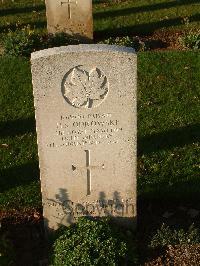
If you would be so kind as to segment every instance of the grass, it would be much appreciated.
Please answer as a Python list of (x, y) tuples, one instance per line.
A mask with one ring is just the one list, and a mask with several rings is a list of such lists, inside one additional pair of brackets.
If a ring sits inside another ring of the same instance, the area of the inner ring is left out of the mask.
[[(102, 39), (113, 36), (143, 34), (149, 34), (157, 30), (183, 30), (198, 27), (200, 18), (200, 7), (199, 0), (143, 0), (135, 0), (123, 1), (117, 4), (113, 1), (108, 1), (94, 1), (93, 5), (95, 37), (99, 39)], [(36, 28), (40, 32), (46, 32), (46, 25), (45, 6), (44, 1), (38, 0), (23, 0), (12, 2), (11, 0), (7, 0), (0, 4), (0, 33), (2, 34), (9, 31), (28, 24)], [(188, 18), (191, 26), (187, 27), (183, 19)]]
[(191, 52), (167, 52), (165, 53), (144, 53), (140, 55), (139, 60), (139, 163), (139, 190), (142, 195), (146, 193), (154, 197), (176, 198), (180, 200), (192, 197), (191, 195), (199, 197), (199, 182), (200, 184), (198, 153), (199, 152), (198, 133), (200, 128), (199, 123), (199, 116), (200, 112), (198, 106), (200, 89), (200, 79), (198, 69), (200, 66), (200, 57), (199, 53)]
[(0, 104), (1, 108), (0, 115), (0, 140), (0, 160), (0, 192), (2, 193), (0, 199), (0, 205), (5, 207), (36, 206), (40, 204), (39, 172), (38, 167), (37, 149), (36, 140), (34, 114), (31, 78), (30, 67), (28, 61), (20, 58), (2, 57), (0, 59)]
[[(184, 52), (172, 52), (147, 52), (138, 54), (138, 73), (139, 77), (138, 86), (138, 194), (140, 198), (164, 200), (179, 200), (183, 203), (187, 200), (200, 199), (199, 161), (198, 162), (199, 146), (198, 138), (199, 130), (199, 110), (198, 106), (200, 89), (199, 71), (200, 65), (200, 53), (190, 51)], [(41, 207), (41, 201), (39, 175), (34, 114), (30, 67), (27, 59), (1, 56), (0, 61), (0, 129), (0, 172), (0, 208)]]
[(38, 32), (46, 32), (46, 26), (45, 7), (44, 2), (39, 0), (34, 1), (28, 0), (18, 1), (12, 2), (11, 0), (7, 0), (2, 4), (1, 2), (0, 7), (0, 31), (1, 33), (5, 33), (9, 31), (9, 30), (13, 30), (20, 27), (20, 28), (28, 24), (32, 27), (38, 28)]
[(108, 6), (104, 7), (101, 5), (94, 6), (94, 14), (96, 35), (105, 37), (124, 35), (139, 35), (150, 34), (157, 30), (185, 30), (186, 26), (184, 22), (184, 18), (188, 18), (190, 22), (190, 27), (195, 27), (199, 25), (200, 15), (199, 13), (200, 9), (200, 5), (198, 0), (187, 0), (177, 1), (155, 0), (142, 0), (135, 0), (133, 1), (126, 1), (116, 5), (114, 2)]

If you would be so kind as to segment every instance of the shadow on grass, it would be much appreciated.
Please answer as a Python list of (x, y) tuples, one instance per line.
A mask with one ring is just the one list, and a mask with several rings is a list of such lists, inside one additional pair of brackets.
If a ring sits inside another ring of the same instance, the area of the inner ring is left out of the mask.
[(35, 132), (35, 118), (33, 117), (29, 117), (25, 119), (20, 119), (12, 121), (0, 122), (0, 137), (14, 136), (26, 134), (25, 133)]
[(149, 185), (140, 193), (139, 194), (139, 198), (140, 200), (156, 202), (157, 201), (159, 205), (166, 205), (166, 208), (172, 207), (172, 208), (178, 205), (191, 204), (198, 207), (200, 210), (200, 178), (194, 174), (190, 176), (186, 179), (185, 176), (180, 175), (176, 176), (174, 182), (170, 183), (166, 181), (162, 182), (163, 181), (159, 181), (159, 183), (155, 184)]
[(44, 5), (40, 5), (38, 6), (22, 7), (19, 8), (15, 7), (17, 8), (1, 9), (0, 12), (0, 17), (2, 16), (13, 15), (23, 13), (33, 12), (37, 12), (45, 10), (45, 6)]
[[(177, 223), (177, 219), (179, 219), (179, 223), (185, 224), (183, 217), (179, 213), (182, 207), (186, 208), (200, 209), (200, 179), (197, 175), (197, 171), (186, 174), (183, 170), (183, 175), (179, 174), (180, 175), (171, 176), (170, 170), (163, 179), (168, 181), (170, 177), (171, 182), (165, 181), (160, 181), (151, 185), (150, 184), (144, 185), (139, 185), (138, 190), (138, 208), (139, 212), (138, 216), (147, 221), (153, 220), (152, 227), (154, 222), (158, 227), (158, 223), (161, 224), (167, 221), (167, 219), (161, 216), (166, 212), (167, 213), (173, 212), (174, 217), (170, 217), (169, 221)], [(138, 152), (139, 156), (153, 152), (156, 152), (162, 150), (169, 150), (175, 147), (183, 147), (186, 145), (199, 142), (200, 138), (199, 134), (200, 130), (200, 124), (194, 124), (160, 133), (154, 134), (149, 136), (138, 138), (138, 145), (139, 149)], [(191, 219), (187, 222), (192, 223)]]
[(1, 193), (12, 188), (29, 184), (34, 181), (39, 180), (39, 165), (37, 161), (33, 161), (25, 164), (13, 167), (8, 169), (4, 169), (0, 171), (0, 191)]
[[(117, 28), (111, 29), (111, 28), (98, 31), (95, 32), (95, 38), (100, 39), (100, 38), (104, 38), (122, 36), (130, 35), (145, 34), (152, 34), (153, 32), (162, 28), (164, 28), (181, 25), (182, 23), (182, 17), (176, 17), (178, 18), (168, 19), (163, 19), (162, 21), (152, 22), (134, 25), (132, 26), (128, 26)], [(200, 21), (200, 14), (196, 14), (189, 17), (190, 22), (195, 22)]]
[(100, 19), (104, 18), (120, 16), (127, 16), (133, 14), (135, 14), (141, 12), (150, 12), (162, 9), (166, 9), (174, 7), (178, 7), (184, 5), (190, 5), (194, 3), (199, 3), (199, 0), (184, 0), (180, 1), (176, 1), (160, 3), (155, 4), (151, 5), (140, 6), (134, 7), (124, 8), (126, 9), (110, 10), (106, 11), (106, 10), (94, 14), (94, 18), (96, 19)]
[(139, 137), (138, 140), (138, 155), (146, 154), (157, 151), (158, 150), (166, 150), (170, 149), (174, 147), (182, 147), (188, 144), (190, 144), (195, 143), (200, 141), (200, 134), (199, 136), (200, 128), (200, 124), (193, 124), (195, 125), (190, 125), (183, 127), (166, 131), (162, 133), (157, 133), (149, 136), (143, 137)]

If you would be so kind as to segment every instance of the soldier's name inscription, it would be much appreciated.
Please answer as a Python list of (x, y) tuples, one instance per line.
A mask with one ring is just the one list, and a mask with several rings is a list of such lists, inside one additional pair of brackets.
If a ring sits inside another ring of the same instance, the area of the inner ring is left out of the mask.
[(106, 144), (112, 144), (119, 143), (120, 140), (124, 140), (122, 137), (123, 130), (122, 123), (115, 117), (110, 113), (93, 113), (85, 114), (79, 113), (81, 114), (69, 115), (60, 115), (59, 121), (55, 127), (54, 137), (54, 141), (51, 143), (47, 143), (47, 147), (54, 148), (58, 147), (75, 146), (93, 145)]

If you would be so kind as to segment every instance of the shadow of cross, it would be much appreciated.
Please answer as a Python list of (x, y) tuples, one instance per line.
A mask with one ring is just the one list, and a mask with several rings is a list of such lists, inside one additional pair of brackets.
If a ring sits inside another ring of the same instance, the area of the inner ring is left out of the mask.
[(71, 19), (71, 4), (73, 4), (77, 5), (77, 0), (67, 0), (65, 1), (61, 1), (61, 6), (65, 4), (69, 5), (68, 6), (68, 11), (69, 19)]
[(91, 161), (90, 154), (90, 150), (85, 150), (86, 156), (86, 166), (81, 167), (77, 167), (73, 165), (72, 166), (72, 170), (74, 171), (78, 170), (76, 171), (83, 170), (87, 170), (87, 195), (91, 195), (91, 188), (92, 190), (91, 185), (92, 182), (91, 177), (92, 179), (91, 175), (92, 169), (104, 169), (105, 167), (105, 165), (103, 164), (99, 166), (94, 166), (90, 165), (90, 159)]

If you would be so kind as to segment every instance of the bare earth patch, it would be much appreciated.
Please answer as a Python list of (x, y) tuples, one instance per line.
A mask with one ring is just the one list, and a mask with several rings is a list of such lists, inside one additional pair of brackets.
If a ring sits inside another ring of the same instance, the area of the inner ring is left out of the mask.
[(41, 265), (46, 265), (43, 263), (46, 259), (46, 244), (44, 231), (43, 224), (42, 214), (40, 210), (30, 209), (25, 209), (19, 211), (15, 210), (11, 210), (7, 212), (0, 212), (0, 224), (1, 234), (5, 236), (6, 238), (11, 244), (14, 250), (15, 266), (28, 266), (37, 265), (38, 262)]
[(147, 46), (148, 46), (150, 50), (183, 50), (183, 48), (180, 43), (179, 40), (184, 33), (183, 31), (157, 31), (152, 34), (152, 35), (141, 37), (139, 37), (140, 41), (145, 42)]
[(145, 263), (145, 266), (181, 266), (194, 266), (199, 265), (200, 259), (200, 245), (183, 245), (173, 246), (169, 245), (166, 249), (165, 254), (157, 257), (157, 258), (149, 262)]

